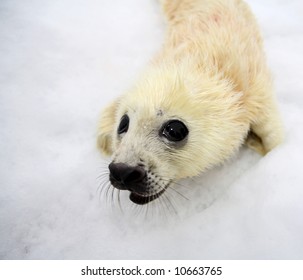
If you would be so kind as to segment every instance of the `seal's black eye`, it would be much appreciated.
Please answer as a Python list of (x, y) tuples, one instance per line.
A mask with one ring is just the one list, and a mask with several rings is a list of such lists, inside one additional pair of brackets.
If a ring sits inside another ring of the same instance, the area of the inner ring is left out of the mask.
[(166, 123), (165, 123), (160, 131), (160, 134), (168, 139), (169, 141), (176, 142), (183, 141), (181, 140), (185, 139), (188, 134), (188, 130), (185, 124), (178, 120), (171, 120)]
[(120, 121), (119, 127), (118, 128), (117, 133), (120, 134), (127, 132), (129, 125), (129, 119), (128, 115), (124, 114), (126, 115), (123, 115)]

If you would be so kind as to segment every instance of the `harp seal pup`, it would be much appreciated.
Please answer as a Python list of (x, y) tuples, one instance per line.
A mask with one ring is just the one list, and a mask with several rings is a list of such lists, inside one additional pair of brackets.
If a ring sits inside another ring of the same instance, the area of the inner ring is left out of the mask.
[(168, 22), (168, 28), (163, 48), (152, 61), (146, 71), (131, 89), (108, 106), (101, 115), (98, 132), (98, 146), (103, 153), (112, 156), (112, 161), (109, 166), (109, 180), (114, 188), (130, 191), (130, 200), (137, 204), (145, 204), (159, 197), (169, 187), (182, 178), (194, 176), (223, 162), (237, 152), (240, 146), (245, 143), (263, 156), (283, 141), (283, 131), (275, 99), (272, 92), (272, 81), (267, 67), (260, 34), (255, 18), (246, 3), (240, 0), (163, 0), (161, 3)]

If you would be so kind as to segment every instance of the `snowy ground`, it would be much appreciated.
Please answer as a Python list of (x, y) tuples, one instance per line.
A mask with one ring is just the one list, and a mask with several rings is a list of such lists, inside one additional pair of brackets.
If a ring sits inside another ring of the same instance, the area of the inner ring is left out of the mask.
[(269, 63), (274, 74), (276, 91), (285, 124), (287, 137), (285, 143), (263, 158), (243, 147), (238, 156), (225, 165), (192, 180), (182, 182), (187, 188), (179, 186), (179, 191), (189, 199), (171, 193), (173, 206), (152, 204), (147, 208), (134, 207), (125, 195), (121, 197), (121, 211), (116, 197), (98, 190), (99, 176), (110, 160), (101, 157), (96, 150), (95, 143), (97, 117), (102, 107), (129, 87), (162, 43), (165, 25), (156, 0), (101, 1), (93, 0), (64, 0), (42, 1), (1, 0), (0, 5), (0, 160), (0, 258), (9, 259), (227, 259), (303, 259), (303, 159), (303, 38), (302, 1), (261, 0), (249, 1), (260, 23), (264, 36)]

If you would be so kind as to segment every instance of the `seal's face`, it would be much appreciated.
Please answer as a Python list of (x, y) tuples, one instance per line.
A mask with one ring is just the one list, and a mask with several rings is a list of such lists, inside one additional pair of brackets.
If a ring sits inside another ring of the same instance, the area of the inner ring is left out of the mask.
[(229, 84), (220, 83), (216, 80), (205, 79), (201, 83), (200, 76), (198, 81), (180, 81), (180, 75), (169, 68), (169, 71), (156, 71), (150, 74), (138, 84), (136, 88), (122, 97), (111, 106), (106, 109), (101, 119), (98, 143), (102, 151), (112, 155), (112, 161), (109, 166), (109, 180), (114, 188), (130, 191), (130, 200), (138, 204), (145, 204), (159, 197), (178, 180), (187, 177), (192, 177), (228, 158), (242, 142), (248, 127), (239, 120), (242, 113), (240, 95), (233, 94), (230, 98), (226, 95), (230, 94), (231, 89)]
[[(131, 192), (130, 197), (131, 201), (138, 204), (145, 204), (159, 197), (170, 185), (175, 179), (180, 171), (177, 165), (174, 166), (173, 154), (177, 154), (187, 143), (189, 132), (187, 125), (182, 120), (175, 118), (169, 119), (163, 115), (163, 110), (154, 111), (154, 116), (147, 116), (146, 109), (142, 115), (142, 110), (131, 110), (124, 112), (117, 125), (115, 136), (116, 139), (115, 144), (116, 150), (113, 157), (113, 160), (109, 166), (110, 174), (110, 181), (113, 186), (121, 190), (128, 190)], [(166, 163), (171, 161), (171, 165)]]

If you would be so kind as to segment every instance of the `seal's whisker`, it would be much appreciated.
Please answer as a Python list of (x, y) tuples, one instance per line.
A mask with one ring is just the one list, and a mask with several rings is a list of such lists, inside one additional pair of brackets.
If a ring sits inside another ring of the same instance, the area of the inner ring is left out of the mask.
[(98, 185), (96, 192), (100, 192), (98, 191), (102, 192), (102, 190), (104, 187), (108, 182), (108, 180), (106, 180), (106, 178), (108, 175), (108, 173), (104, 172), (100, 174), (96, 179), (101, 181), (100, 182)]
[[(145, 218), (147, 218), (149, 213), (150, 213), (149, 209), (150, 211), (150, 203), (149, 202), (151, 201), (151, 197), (150, 199), (149, 197), (148, 202), (146, 205), (146, 213)], [(151, 191), (150, 192), (149, 190), (148, 195), (151, 195)]]
[(99, 166), (99, 169), (102, 170), (108, 170), (108, 166), (106, 166), (110, 163), (108, 161), (107, 165), (101, 164), (103, 165)]
[(173, 211), (172, 206), (167, 196), (167, 193), (164, 193), (163, 197), (162, 197), (164, 204), (166, 208), (167, 215), (166, 216), (167, 221), (169, 221), (169, 219), (171, 216), (172, 214), (173, 216)]
[(140, 208), (140, 215), (142, 215), (143, 217), (144, 213), (144, 209), (146, 213), (147, 209), (147, 205), (140, 205), (142, 206), (138, 208)]
[[(169, 197), (168, 198), (171, 202), (172, 206), (173, 206), (176, 213), (175, 214), (179, 217), (180, 212), (179, 214), (178, 208), (180, 200), (176, 199), (179, 198), (174, 195), (176, 193), (171, 193), (171, 191), (176, 191), (172, 188), (168, 188), (167, 190), (167, 194), (165, 194)], [(181, 197), (183, 198), (182, 194)]]
[(118, 203), (118, 196), (119, 190), (117, 189), (115, 189), (113, 199), (115, 207)]
[(99, 175), (98, 175), (96, 179), (98, 180), (109, 176), (109, 172), (103, 172)]
[(104, 178), (108, 178), (109, 174), (108, 172), (103, 172), (95, 178), (97, 179), (95, 180), (103, 180)]
[(164, 200), (164, 196), (161, 196), (159, 200), (161, 204), (162, 211), (161, 214), (163, 211), (164, 215), (165, 220), (168, 220), (168, 209), (167, 205)]
[(133, 210), (135, 213), (136, 217), (139, 217), (139, 215), (142, 210), (140, 206), (141, 205), (134, 204), (133, 202), (132, 206)]
[(120, 190), (118, 190), (117, 197), (119, 208), (122, 213), (123, 213), (123, 209), (121, 205), (120, 194)]
[(189, 198), (187, 197), (179, 191), (175, 189), (171, 186), (168, 186), (168, 189), (173, 191), (179, 195), (183, 198), (189, 201)]
[(96, 188), (96, 196), (98, 193), (100, 198), (102, 194), (104, 190), (104, 189), (108, 183), (109, 182), (103, 181), (105, 182), (100, 182), (99, 186)]
[(176, 185), (187, 189), (189, 187), (185, 185), (180, 183), (181, 182), (178, 182), (169, 178), (165, 177), (162, 176), (161, 179), (162, 180), (165, 182), (170, 182)]
[(99, 196), (99, 200), (100, 202), (103, 198), (104, 199), (105, 194), (107, 190), (110, 186), (108, 182), (105, 182), (100, 189)]
[(144, 204), (145, 212), (145, 216), (144, 214), (146, 220), (148, 218), (148, 214), (149, 204), (148, 202), (145, 206)]
[(111, 195), (111, 207), (113, 208), (115, 206), (115, 202), (114, 197), (115, 188), (112, 187), (111, 190), (112, 188)]
[[(106, 199), (106, 194), (108, 191), (110, 187), (110, 183), (108, 181), (105, 185), (104, 183), (104, 186), (101, 190), (100, 195), (100, 199), (102, 196), (102, 199)], [(107, 199), (106, 202), (107, 204)]]
[(172, 185), (172, 184), (174, 185), (181, 186), (185, 188), (185, 187), (187, 188), (186, 186), (176, 182), (172, 180), (164, 179), (160, 178), (165, 182), (168, 182), (167, 187), (165, 188), (173, 190), (176, 193), (182, 197), (187, 200), (188, 200), (190, 199), (183, 194), (183, 193), (178, 190), (175, 189)]
[(160, 196), (159, 199), (159, 201), (161, 205), (162, 210), (164, 213), (165, 219), (168, 220), (167, 211), (167, 205), (164, 201), (163, 196)]
[[(158, 209), (158, 215), (163, 213), (164, 211), (163, 210), (163, 206), (162, 199), (160, 196), (157, 201)], [(165, 213), (164, 214), (165, 216)]]
[(100, 182), (97, 187), (95, 192), (96, 196), (100, 191), (101, 193), (101, 190), (106, 183), (106, 181), (100, 181)]
[(106, 190), (105, 196), (106, 198), (107, 203), (109, 198), (109, 194), (111, 187), (110, 182), (107, 186), (108, 186)]
[(164, 197), (169, 204), (171, 206), (168, 208), (173, 210), (175, 215), (179, 214), (178, 213), (176, 210), (175, 206), (173, 204), (169, 198), (167, 194), (168, 193), (164, 193)]
[(96, 190), (96, 196), (99, 192), (99, 201), (101, 197), (103, 192), (104, 192), (104, 190), (107, 186), (109, 182), (105, 181), (101, 181), (98, 186)]

